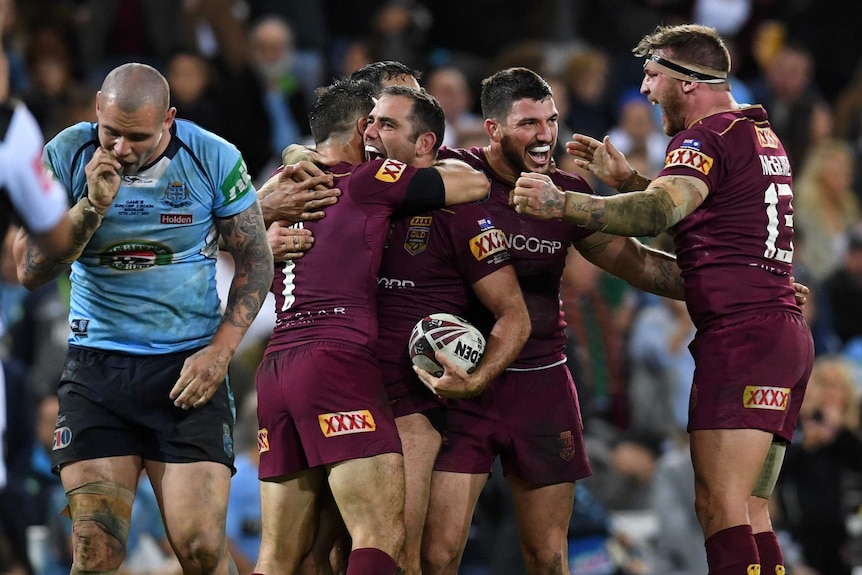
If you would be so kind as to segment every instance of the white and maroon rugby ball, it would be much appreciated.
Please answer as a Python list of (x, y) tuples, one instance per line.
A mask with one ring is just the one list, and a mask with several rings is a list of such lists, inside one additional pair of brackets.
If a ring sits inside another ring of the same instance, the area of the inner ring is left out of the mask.
[(411, 333), (408, 344), (409, 353), (413, 364), (438, 377), (443, 376), (444, 370), (436, 361), (435, 352), (440, 351), (457, 366), (469, 373), (474, 371), (484, 352), (486, 342), (481, 332), (465, 319), (448, 313), (435, 313), (421, 319), (414, 327)]

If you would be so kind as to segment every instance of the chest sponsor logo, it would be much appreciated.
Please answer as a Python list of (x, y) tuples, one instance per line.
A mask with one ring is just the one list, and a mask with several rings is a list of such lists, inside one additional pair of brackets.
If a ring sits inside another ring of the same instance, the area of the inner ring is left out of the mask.
[(258, 450), (259, 454), (270, 451), (270, 447), (268, 439), (268, 428), (259, 428), (257, 437), (258, 445)]
[(154, 242), (138, 241), (128, 241), (114, 244), (106, 248), (99, 256), (99, 265), (105, 265), (121, 271), (131, 271), (149, 268), (158, 265), (166, 265), (172, 261), (173, 253), (166, 245)]
[(777, 137), (771, 128), (767, 127), (755, 127), (755, 132), (759, 143), (761, 147), (770, 148), (778, 148), (778, 141)]
[(187, 188), (186, 183), (175, 181), (169, 184), (163, 196), (163, 201), (169, 206), (173, 208), (180, 208), (189, 206), (191, 203), (190, 193)]
[(785, 411), (788, 406), (790, 398), (790, 388), (758, 386), (746, 386), (744, 390), (743, 399), (744, 408), (757, 409), (776, 410)]
[(555, 254), (563, 248), (563, 243), (559, 241), (533, 237), (520, 234), (513, 234), (506, 237), (506, 247), (510, 250), (535, 254)]
[(67, 427), (63, 427), (55, 429), (53, 439), (52, 451), (66, 448), (71, 443), (72, 437), (72, 431)]
[(190, 214), (160, 214), (160, 223), (168, 225), (187, 225), (193, 223), (193, 216)]
[(415, 287), (415, 282), (411, 280), (392, 278), (379, 277), (377, 281), (378, 286), (388, 289), (392, 289), (409, 288)]
[(481, 261), (489, 257), (506, 250), (506, 238), (502, 231), (495, 228), (491, 228), (472, 238), (469, 243), (471, 251), (476, 260)]
[(417, 255), (423, 251), (427, 246), (430, 235), (430, 231), (433, 220), (433, 216), (416, 216), (411, 218), (409, 224), (404, 245), (405, 250), (412, 255)]
[(575, 450), (575, 444), (573, 435), (571, 431), (565, 431), (560, 434), (559, 443), (559, 452), (562, 459), (566, 461), (571, 461), (574, 456)]
[(665, 167), (682, 166), (693, 168), (707, 176), (714, 162), (713, 158), (699, 151), (681, 147), (667, 154), (665, 163)]
[(357, 433), (373, 432), (376, 431), (376, 424), (370, 411), (366, 410), (322, 414), (318, 415), (319, 425), (325, 437), (332, 437)]
[(406, 168), (406, 164), (393, 159), (386, 159), (381, 166), (375, 176), (375, 178), (381, 181), (392, 183), (398, 181)]

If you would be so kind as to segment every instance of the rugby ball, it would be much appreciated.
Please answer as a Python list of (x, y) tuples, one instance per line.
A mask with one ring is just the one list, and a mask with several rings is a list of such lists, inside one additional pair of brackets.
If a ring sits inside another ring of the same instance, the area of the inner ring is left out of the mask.
[(440, 351), (457, 366), (469, 373), (474, 371), (484, 352), (486, 342), (481, 332), (465, 319), (448, 313), (435, 313), (425, 317), (415, 324), (409, 339), (408, 348), (412, 363), (437, 377), (441, 377), (445, 371), (436, 360), (435, 352)]

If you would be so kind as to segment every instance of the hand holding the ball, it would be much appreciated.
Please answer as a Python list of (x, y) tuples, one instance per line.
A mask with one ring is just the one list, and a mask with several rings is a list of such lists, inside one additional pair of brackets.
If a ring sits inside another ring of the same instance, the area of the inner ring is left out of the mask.
[(456, 365), (443, 353), (439, 351), (435, 354), (436, 361), (445, 370), (439, 378), (419, 367), (414, 365), (413, 369), (426, 387), (439, 397), (446, 399), (460, 399), (476, 397), (482, 393), (487, 386), (487, 382), (480, 381)]

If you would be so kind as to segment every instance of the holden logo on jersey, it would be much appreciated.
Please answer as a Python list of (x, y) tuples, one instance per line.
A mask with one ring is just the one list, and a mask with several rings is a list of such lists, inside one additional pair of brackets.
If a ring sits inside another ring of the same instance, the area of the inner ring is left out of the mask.
[(382, 164), (375, 176), (378, 180), (390, 183), (393, 183), (399, 180), (407, 165), (394, 159), (386, 159)]
[(325, 437), (332, 437), (357, 433), (372, 432), (376, 430), (376, 424), (370, 410), (358, 410), (358, 411), (318, 414), (319, 425)]
[(149, 268), (158, 265), (168, 264), (172, 261), (173, 253), (166, 245), (160, 243), (144, 241), (127, 241), (111, 245), (99, 255), (99, 265), (105, 265), (121, 271), (131, 271)]
[(559, 441), (560, 450), (559, 450), (561, 458), (567, 461), (571, 461), (574, 455), (575, 449), (575, 444), (572, 432), (570, 431), (565, 431), (560, 434)]
[(689, 148), (681, 147), (668, 153), (666, 157), (665, 168), (676, 166), (692, 167), (707, 176), (714, 162), (713, 158), (699, 151)]
[(779, 410), (783, 411), (787, 409), (790, 397), (790, 388), (758, 386), (746, 386), (744, 390), (743, 400), (745, 408), (763, 409), (772, 410)]
[(257, 435), (258, 447), (259, 454), (270, 451), (270, 447), (268, 439), (268, 428), (260, 428)]
[(416, 255), (424, 251), (427, 246), (430, 234), (431, 225), (433, 220), (433, 216), (428, 215), (424, 216), (414, 216), (410, 220), (404, 245), (405, 250), (412, 255)]
[(163, 199), (167, 205), (173, 208), (179, 208), (186, 207), (192, 204), (189, 191), (188, 191), (185, 183), (174, 181), (169, 184), (164, 194)]
[(71, 443), (72, 437), (72, 431), (67, 427), (64, 427), (55, 429), (53, 439), (52, 451), (66, 448)]

